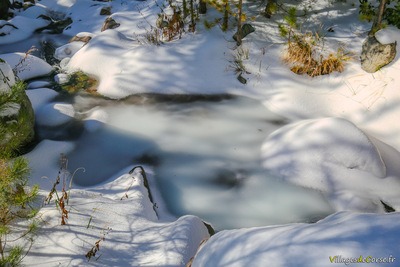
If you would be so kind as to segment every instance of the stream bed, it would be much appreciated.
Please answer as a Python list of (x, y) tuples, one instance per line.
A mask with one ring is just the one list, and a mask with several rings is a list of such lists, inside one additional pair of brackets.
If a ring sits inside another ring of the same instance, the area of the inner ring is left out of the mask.
[(195, 214), (211, 224), (218, 230), (295, 222), (312, 222), (332, 213), (331, 207), (319, 193), (282, 182), (268, 173), (260, 165), (260, 148), (262, 143), (270, 133), (286, 124), (285, 120), (269, 111), (260, 102), (250, 98), (228, 95), (195, 96), (185, 95), (137, 95), (121, 100), (111, 100), (85, 94), (78, 94), (74, 96), (65, 95), (56, 97), (47, 104), (44, 109), (38, 110), (37, 131), (40, 140), (52, 140), (72, 142), (74, 148), (67, 154), (71, 171), (83, 166), (87, 171), (77, 174), (74, 180), (75, 186), (83, 187), (94, 186), (105, 182), (116, 173), (132, 164), (148, 166), (154, 170), (157, 186), (169, 211), (174, 215)]

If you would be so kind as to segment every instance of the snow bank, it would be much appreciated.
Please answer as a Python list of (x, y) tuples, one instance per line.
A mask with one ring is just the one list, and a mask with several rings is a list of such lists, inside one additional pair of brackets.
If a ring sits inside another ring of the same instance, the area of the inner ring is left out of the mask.
[[(41, 209), (41, 218), (44, 222), (41, 227), (38, 236), (24, 262), (29, 262), (29, 266), (52, 266), (56, 264), (60, 266), (115, 266), (116, 262), (120, 266), (184, 266), (196, 252), (201, 241), (209, 236), (207, 229), (199, 218), (192, 216), (184, 216), (174, 221), (159, 221), (153, 209), (153, 203), (149, 202), (148, 192), (144, 185), (144, 179), (140, 172), (136, 171), (131, 174), (125, 174), (110, 183), (98, 188), (81, 190), (72, 188), (68, 206), (69, 214), (67, 225), (60, 226), (60, 214), (54, 204), (47, 205)], [(95, 245), (99, 239), (99, 250), (89, 261), (85, 256)]]
[[(103, 95), (113, 98), (122, 98), (137, 93), (145, 92), (171, 94), (194, 93), (211, 94), (228, 92), (238, 85), (237, 81), (232, 72), (226, 72), (226, 62), (223, 57), (228, 48), (225, 44), (218, 41), (218, 39), (195, 35), (190, 38), (179, 40), (180, 45), (172, 43), (161, 46), (147, 45), (139, 45), (135, 42), (116, 30), (106, 30), (96, 36), (86, 45), (73, 55), (67, 67), (70, 72), (80, 70), (99, 78), (100, 82), (98, 92)], [(219, 57), (217, 62), (212, 60)]]
[(11, 68), (16, 70), (16, 74), (18, 78), (22, 80), (26, 80), (47, 75), (53, 71), (53, 67), (47, 63), (43, 60), (35, 56), (23, 53), (10, 53), (6, 54), (1, 54), (0, 57), (9, 64), (10, 64)]
[[(57, 96), (59, 95), (57, 92), (51, 89), (45, 88), (37, 88), (39, 89), (31, 90), (27, 90), (26, 92), (32, 104), (34, 110), (37, 111), (47, 103), (48, 103)], [(29, 89), (29, 84), (28, 87)]]
[[(376, 139), (372, 139), (349, 121), (339, 118), (322, 118), (324, 119), (307, 120), (285, 126), (270, 135), (262, 147), (263, 167), (289, 182), (327, 192), (337, 210), (347, 209), (369, 211), (377, 211), (382, 210), (381, 199), (390, 199), (390, 202), (397, 206), (400, 199), (396, 195), (400, 188), (400, 172), (395, 165), (385, 163), (400, 159), (400, 153)], [(390, 157), (385, 156), (388, 151), (392, 151)]]
[(3, 26), (0, 31), (0, 44), (8, 44), (20, 41), (25, 39), (31, 36), (36, 29), (46, 26), (49, 22), (42, 19), (32, 18), (25, 16), (16, 16), (8, 21), (0, 21), (0, 25)]
[[(398, 239), (400, 235), (400, 227), (397, 222), (400, 218), (400, 213), (382, 215), (372, 214), (360, 214), (348, 212), (341, 212), (330, 216), (314, 224), (296, 224), (273, 227), (256, 228), (222, 231), (211, 237), (200, 249), (193, 262), (192, 267), (213, 266), (241, 266), (245, 267), (267, 265), (277, 267), (296, 267), (345, 265), (344, 261), (355, 259), (365, 263), (374, 262), (373, 266), (392, 266), (399, 261), (400, 251), (398, 244)], [(390, 263), (385, 265), (383, 261)]]

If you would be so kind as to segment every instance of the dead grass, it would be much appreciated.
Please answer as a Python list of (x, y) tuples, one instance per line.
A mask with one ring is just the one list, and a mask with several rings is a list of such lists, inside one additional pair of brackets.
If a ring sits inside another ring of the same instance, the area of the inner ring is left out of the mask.
[(343, 48), (338, 48), (337, 51), (330, 53), (326, 56), (326, 52), (323, 45), (323, 40), (316, 34), (307, 33), (309, 34), (297, 34), (289, 38), (286, 52), (283, 58), (283, 61), (290, 66), (291, 71), (297, 74), (306, 74), (312, 77), (329, 74), (336, 71), (341, 73), (344, 69), (345, 62), (349, 60), (350, 56), (345, 52)]

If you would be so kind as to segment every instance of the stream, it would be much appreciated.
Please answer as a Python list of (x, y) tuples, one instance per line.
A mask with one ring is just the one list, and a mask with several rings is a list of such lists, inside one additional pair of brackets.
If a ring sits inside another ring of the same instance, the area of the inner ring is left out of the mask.
[(119, 101), (106, 99), (86, 94), (68, 95), (61, 94), (48, 104), (68, 116), (62, 123), (52, 124), (52, 113), (47, 110), (45, 115), (39, 110), (39, 116), (47, 116), (45, 120), (38, 118), (37, 132), (40, 140), (68, 141), (74, 143), (74, 149), (67, 154), (71, 171), (83, 166), (87, 172), (77, 174), (74, 180), (75, 185), (83, 188), (103, 183), (122, 169), (133, 164), (151, 167), (154, 171), (158, 188), (169, 211), (176, 216), (194, 214), (211, 223), (217, 230), (296, 222), (313, 222), (331, 213), (331, 207), (319, 193), (282, 182), (262, 169), (260, 159), (260, 148), (262, 143), (271, 132), (285, 125), (285, 120), (269, 111), (258, 101), (249, 98), (229, 95), (135, 95)]

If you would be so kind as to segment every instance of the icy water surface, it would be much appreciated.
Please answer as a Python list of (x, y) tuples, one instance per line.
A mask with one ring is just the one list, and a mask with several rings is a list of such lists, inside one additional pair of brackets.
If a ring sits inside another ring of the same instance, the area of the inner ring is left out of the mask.
[(73, 182), (82, 187), (100, 184), (122, 169), (133, 164), (151, 166), (154, 170), (159, 189), (170, 211), (175, 215), (194, 214), (209, 222), (217, 229), (235, 228), (293, 222), (313, 221), (331, 213), (331, 209), (324, 199), (316, 192), (283, 183), (263, 170), (260, 163), (260, 148), (263, 141), (273, 131), (285, 124), (283, 119), (270, 112), (258, 101), (243, 97), (235, 97), (227, 95), (217, 96), (164, 96), (156, 95), (134, 96), (122, 101), (117, 101), (81, 95), (68, 100), (73, 106), (74, 121), (53, 128), (37, 129), (42, 139), (69, 140), (75, 143), (75, 149), (68, 154), (70, 169), (85, 167), (86, 172), (78, 174)]

